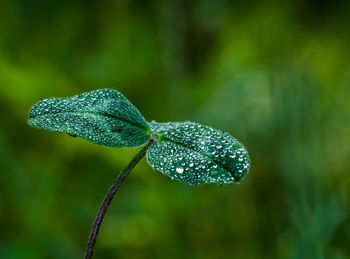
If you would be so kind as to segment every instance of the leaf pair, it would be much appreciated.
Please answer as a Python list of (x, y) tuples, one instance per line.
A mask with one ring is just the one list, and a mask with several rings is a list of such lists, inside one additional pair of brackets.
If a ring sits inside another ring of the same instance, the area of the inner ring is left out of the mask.
[(29, 124), (36, 127), (52, 131), (65, 132), (73, 136), (77, 136), (98, 144), (113, 147), (137, 147), (143, 145), (151, 138), (155, 138), (155, 142), (147, 151), (147, 160), (152, 167), (171, 178), (193, 185), (208, 183), (224, 184), (228, 183), (239, 182), (249, 169), (249, 159), (248, 154), (241, 143), (227, 133), (216, 130), (210, 127), (191, 122), (148, 123), (139, 112), (120, 92), (110, 89), (102, 89), (66, 98), (57, 98), (43, 99), (33, 106), (29, 115)]

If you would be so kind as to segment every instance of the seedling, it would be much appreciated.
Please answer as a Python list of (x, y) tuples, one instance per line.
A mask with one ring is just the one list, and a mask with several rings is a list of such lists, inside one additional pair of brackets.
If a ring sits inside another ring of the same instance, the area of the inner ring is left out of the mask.
[(250, 164), (248, 153), (240, 142), (227, 133), (191, 121), (159, 123), (154, 121), (148, 123), (132, 103), (125, 98), (120, 92), (110, 89), (102, 89), (66, 98), (44, 98), (32, 107), (29, 114), (29, 124), (35, 127), (52, 131), (65, 132), (72, 136), (76, 136), (98, 144), (110, 147), (143, 147), (121, 172), (108, 191), (97, 213), (89, 238), (84, 258), (92, 258), (94, 248), (101, 223), (110, 203), (121, 184), (138, 162), (146, 155), (147, 160), (151, 167), (173, 179), (192, 185), (196, 185), (213, 183), (219, 185), (234, 183), (238, 183), (249, 170)]

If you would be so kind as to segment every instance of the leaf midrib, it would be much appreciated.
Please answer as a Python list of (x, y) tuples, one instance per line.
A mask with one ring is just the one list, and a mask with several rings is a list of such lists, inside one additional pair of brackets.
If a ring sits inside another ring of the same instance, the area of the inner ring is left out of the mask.
[(62, 114), (78, 114), (76, 115), (83, 114), (89, 114), (101, 116), (105, 116), (110, 118), (119, 120), (129, 124), (142, 130), (146, 132), (146, 129), (142, 128), (138, 125), (122, 118), (118, 116), (106, 113), (97, 112), (89, 111), (78, 112), (76, 111), (72, 111), (68, 112), (48, 112), (42, 115), (40, 115), (32, 117), (30, 118), (33, 119), (49, 115)]

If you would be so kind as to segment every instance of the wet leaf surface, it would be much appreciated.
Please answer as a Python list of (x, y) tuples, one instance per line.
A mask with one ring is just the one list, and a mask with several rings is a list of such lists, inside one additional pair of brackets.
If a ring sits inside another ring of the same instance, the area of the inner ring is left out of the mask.
[(162, 173), (168, 175), (171, 179), (175, 179), (191, 185), (197, 185), (206, 183), (225, 184), (239, 182), (242, 178), (249, 170), (250, 164), (248, 153), (240, 142), (227, 133), (193, 122), (175, 122), (161, 123), (153, 122), (150, 124), (153, 134), (159, 135), (159, 140), (152, 145), (147, 152), (147, 159), (151, 166)]
[(113, 147), (135, 147), (143, 145), (149, 138), (149, 125), (139, 112), (120, 92), (110, 89), (102, 89), (66, 98), (57, 98), (43, 99), (33, 106), (29, 115), (29, 124), (35, 127), (52, 131), (65, 132), (73, 136), (77, 136), (98, 144)]

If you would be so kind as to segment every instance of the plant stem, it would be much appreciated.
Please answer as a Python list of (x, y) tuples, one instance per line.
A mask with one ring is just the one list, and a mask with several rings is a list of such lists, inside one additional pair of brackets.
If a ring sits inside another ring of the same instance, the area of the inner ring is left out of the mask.
[(148, 142), (134, 157), (120, 173), (117, 177), (107, 193), (101, 205), (98, 210), (97, 214), (90, 233), (85, 254), (85, 259), (89, 259), (92, 258), (97, 238), (97, 236), (105, 214), (112, 200), (120, 186), (126, 177), (136, 165), (145, 155), (148, 148), (154, 143), (154, 139), (150, 139)]

